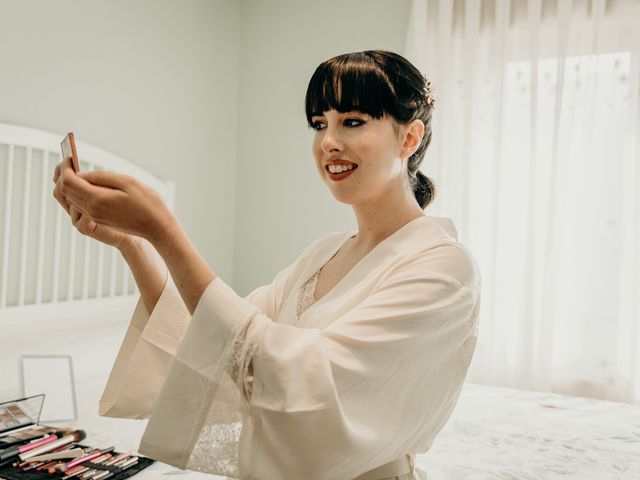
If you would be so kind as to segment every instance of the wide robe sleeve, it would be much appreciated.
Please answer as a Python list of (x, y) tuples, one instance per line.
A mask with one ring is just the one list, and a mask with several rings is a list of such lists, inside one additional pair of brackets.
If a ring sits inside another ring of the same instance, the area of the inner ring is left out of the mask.
[[(148, 419), (191, 321), (191, 316), (170, 274), (167, 274), (164, 290), (150, 315), (141, 298), (139, 298), (99, 403), (99, 415), (119, 418)], [(271, 283), (257, 288), (242, 300), (254, 305), (268, 316), (273, 317), (280, 308), (280, 296), (275, 293), (283, 290), (291, 272), (305, 256), (310, 251), (327, 237), (323, 237), (310, 245), (297, 260), (278, 273)], [(247, 389), (251, 387), (250, 379), (243, 378)]]
[[(152, 413), (139, 449), (142, 453), (178, 467), (250, 479), (290, 479), (347, 480), (407, 453), (427, 451), (451, 414), (459, 396), (475, 346), (474, 324), (480, 307), (480, 280), (474, 262), (461, 261), (458, 248), (440, 247), (431, 251), (412, 254), (398, 262), (382, 279), (376, 289), (356, 307), (321, 329), (277, 323), (257, 306), (241, 298), (219, 276), (207, 287), (197, 306), (190, 325)], [(247, 361), (251, 358), (254, 371), (253, 392), (246, 392)]]
[(140, 419), (148, 418), (189, 324), (191, 316), (176, 288), (171, 276), (167, 274), (164, 290), (150, 315), (140, 297), (138, 301), (101, 398), (99, 402), (99, 414), (103, 416)]

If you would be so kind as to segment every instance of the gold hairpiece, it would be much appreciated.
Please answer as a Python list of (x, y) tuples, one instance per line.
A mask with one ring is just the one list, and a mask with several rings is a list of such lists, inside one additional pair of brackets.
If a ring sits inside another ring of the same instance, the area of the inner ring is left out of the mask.
[(436, 107), (435, 106), (436, 101), (434, 93), (434, 91), (431, 85), (431, 81), (427, 78), (427, 76), (423, 74), (423, 77), (425, 81), (424, 94), (426, 101), (427, 105), (432, 108)]

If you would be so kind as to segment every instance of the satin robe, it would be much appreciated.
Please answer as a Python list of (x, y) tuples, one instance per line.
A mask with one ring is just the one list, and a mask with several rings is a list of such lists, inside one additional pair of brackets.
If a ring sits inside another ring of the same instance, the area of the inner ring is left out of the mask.
[[(99, 405), (100, 415), (127, 418), (149, 418), (139, 449), (140, 453), (177, 467), (243, 479), (270, 480), (348, 480), (408, 453), (426, 453), (454, 410), (476, 346), (481, 282), (479, 268), (471, 252), (457, 241), (457, 233), (451, 219), (423, 216), (409, 222), (373, 248), (330, 291), (297, 317), (296, 308), (300, 287), (332, 257), (355, 232), (330, 232), (312, 243), (268, 285), (260, 286), (243, 299), (220, 276), (208, 285), (191, 317), (169, 275), (159, 302), (149, 316), (141, 300), (137, 304)], [(252, 361), (253, 377), (247, 370)]]

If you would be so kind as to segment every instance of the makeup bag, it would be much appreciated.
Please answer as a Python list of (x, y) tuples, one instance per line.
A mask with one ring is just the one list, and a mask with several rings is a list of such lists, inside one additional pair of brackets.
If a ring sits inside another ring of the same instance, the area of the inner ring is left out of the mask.
[[(35, 435), (40, 435), (56, 431), (61, 429), (38, 424), (44, 401), (46, 395), (42, 394), (7, 402), (0, 403), (0, 450), (8, 447), (18, 441), (29, 438)], [(61, 479), (65, 474), (58, 473), (50, 474), (46, 471), (40, 471), (34, 470), (24, 471), (17, 467), (12, 466), (13, 462), (0, 467), (0, 480), (28, 480)], [(84, 462), (82, 466), (97, 468), (110, 471), (114, 474), (105, 478), (105, 480), (119, 480), (131, 477), (140, 471), (152, 464), (154, 460), (135, 454), (138, 460), (136, 464), (124, 469), (98, 463)], [(81, 448), (88, 448), (89, 446), (81, 444), (72, 444)], [(115, 457), (120, 453), (114, 451), (110, 453)], [(68, 480), (77, 480), (79, 477), (72, 477)]]

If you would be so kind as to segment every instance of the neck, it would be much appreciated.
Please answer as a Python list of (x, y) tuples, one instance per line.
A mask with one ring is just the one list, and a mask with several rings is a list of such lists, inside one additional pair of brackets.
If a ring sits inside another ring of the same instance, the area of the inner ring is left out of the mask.
[(395, 199), (391, 199), (387, 196), (377, 199), (366, 204), (353, 205), (358, 225), (358, 234), (352, 240), (352, 247), (357, 250), (368, 251), (372, 249), (379, 243), (411, 221), (425, 215), (413, 196), (402, 195)]

